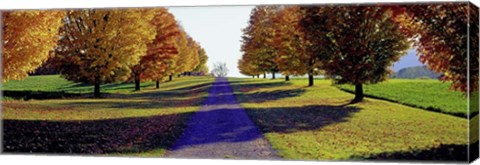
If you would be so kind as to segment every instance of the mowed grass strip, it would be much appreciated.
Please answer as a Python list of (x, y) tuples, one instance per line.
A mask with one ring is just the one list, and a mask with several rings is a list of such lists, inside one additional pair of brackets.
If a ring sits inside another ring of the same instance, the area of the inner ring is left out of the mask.
[(466, 159), (466, 145), (468, 141), (468, 121), (462, 118), (435, 112), (427, 111), (391, 102), (367, 98), (364, 102), (352, 105), (348, 104), (354, 96), (331, 85), (331, 80), (316, 80), (314, 87), (306, 87), (306, 79), (293, 79), (290, 83), (279, 80), (229, 78), (239, 101), (253, 121), (258, 125), (265, 136), (282, 157), (289, 159), (306, 160), (339, 160), (362, 159), (395, 159), (400, 157), (389, 157), (389, 155), (401, 155), (400, 159), (455, 160), (461, 160)]
[[(106, 94), (105, 98), (78, 98), (35, 100), (5, 100), (2, 104), (2, 109), (4, 141), (4, 151), (12, 153), (18, 152), (49, 153), (55, 153), (66, 154), (71, 153), (149, 156), (161, 156), (175, 141), (183, 132), (186, 122), (200, 107), (202, 102), (208, 95), (208, 91), (214, 79), (209, 77), (185, 77), (176, 79), (171, 82), (161, 83), (161, 89), (155, 89), (145, 84), (145, 88), (138, 92), (120, 90), (113, 90), (115, 86), (111, 86), (112, 92)], [(54, 76), (39, 77), (34, 78), (54, 79), (58, 82), (58, 77)], [(56, 91), (52, 88), (48, 89), (40, 88), (43, 81), (38, 81), (38, 89)], [(133, 83), (120, 85), (133, 89)], [(29, 90), (29, 88), (23, 87), (23, 89)], [(71, 86), (66, 82), (64, 85)], [(45, 87), (50, 86), (45, 83)]]
[[(377, 84), (367, 85), (364, 86), (364, 93), (368, 96), (394, 101), (411, 106), (433, 111), (435, 111), (467, 118), (468, 113), (473, 115), (478, 114), (478, 109), (469, 112), (467, 106), (467, 99), (461, 92), (449, 90), (450, 83), (443, 83), (438, 80), (430, 79), (391, 79)], [(353, 93), (355, 89), (353, 85), (338, 85), (339, 88)]]

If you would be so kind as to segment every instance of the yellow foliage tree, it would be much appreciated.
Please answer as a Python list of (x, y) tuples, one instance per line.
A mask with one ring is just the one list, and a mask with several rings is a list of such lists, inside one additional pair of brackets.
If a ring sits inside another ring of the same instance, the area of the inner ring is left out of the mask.
[(181, 33), (180, 34), (177, 39), (177, 43), (179, 52), (179, 56), (176, 62), (177, 64), (175, 71), (176, 74), (186, 74), (191, 71), (195, 69), (198, 64), (200, 63), (200, 58), (199, 60), (198, 53), (199, 45), (182, 29)]
[(29, 72), (33, 72), (38, 67), (49, 57), (49, 52), (54, 49), (54, 47), (58, 38), (58, 30), (62, 25), (62, 19), (64, 16), (65, 12), (61, 11), (35, 11), (14, 11), (2, 12), (2, 37), (3, 35), (2, 48), (3, 52), (2, 55), (3, 63), (2, 72), (3, 76), (2, 77), (3, 82), (10, 80), (19, 80), (27, 77)]
[(154, 10), (148, 9), (119, 9), (111, 10), (88, 9), (82, 10), (69, 11), (64, 21), (65, 25), (61, 29), (61, 38), (58, 43), (56, 51), (57, 67), (65, 78), (72, 81), (85, 83), (94, 84), (94, 93), (95, 97), (100, 97), (100, 84), (127, 80), (131, 74), (131, 67), (139, 62), (141, 56), (145, 55), (147, 50), (147, 44), (153, 40), (156, 34), (156, 30), (154, 26), (151, 22), (155, 14)]

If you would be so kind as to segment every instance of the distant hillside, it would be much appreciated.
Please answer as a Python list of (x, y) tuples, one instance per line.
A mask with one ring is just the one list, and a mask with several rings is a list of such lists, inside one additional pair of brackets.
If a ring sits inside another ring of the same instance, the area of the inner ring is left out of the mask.
[(426, 78), (426, 77), (434, 79), (438, 78), (440, 75), (427, 68), (426, 66), (416, 66), (414, 67), (409, 67), (401, 69), (397, 72), (392, 75), (393, 78), (416, 79), (414, 78)]

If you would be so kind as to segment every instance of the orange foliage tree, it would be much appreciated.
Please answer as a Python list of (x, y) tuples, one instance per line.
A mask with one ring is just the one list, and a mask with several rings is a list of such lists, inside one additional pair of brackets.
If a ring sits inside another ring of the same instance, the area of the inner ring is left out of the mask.
[(288, 75), (303, 75), (308, 73), (308, 86), (313, 86), (314, 83), (313, 78), (314, 70), (320, 68), (320, 61), (316, 57), (314, 53), (307, 51), (307, 47), (311, 45), (308, 41), (306, 37), (319, 37), (317, 36), (306, 36), (300, 25), (300, 21), (304, 14), (304, 10), (300, 10), (300, 7), (296, 6), (288, 6), (276, 13), (275, 22), (275, 44), (273, 45), (277, 51), (277, 55), (275, 59), (279, 69), (283, 74), (287, 75), (286, 79), (288, 82)]
[[(408, 5), (394, 6), (393, 8), (397, 14), (396, 20), (401, 23), (402, 31), (408, 36), (415, 39), (414, 45), (417, 47), (417, 54), (421, 62), (425, 64), (431, 69), (443, 75), (439, 78), (443, 81), (452, 81), (451, 88), (466, 93), (478, 90), (479, 55), (478, 38), (479, 29), (478, 20), (479, 16), (477, 7), (466, 2), (464, 3), (437, 3)], [(470, 36), (468, 36), (468, 31), (470, 31)], [(467, 87), (470, 83), (470, 88)]]
[(159, 88), (159, 84), (161, 79), (169, 75), (167, 71), (168, 67), (179, 53), (177, 47), (176, 43), (176, 39), (180, 34), (180, 30), (174, 17), (167, 9), (163, 8), (153, 9), (155, 13), (152, 23), (155, 27), (156, 31), (156, 36), (152, 43), (148, 44), (147, 47), (148, 49), (147, 54), (140, 59), (139, 63), (132, 67), (132, 76), (135, 82), (135, 90), (140, 90), (140, 80), (151, 80), (156, 81), (156, 88)]
[[(272, 78), (275, 79), (275, 73), (278, 72), (278, 67), (275, 61), (276, 51), (274, 45), (274, 38), (275, 34), (274, 21), (275, 13), (280, 9), (276, 6), (258, 6), (252, 10), (248, 26), (243, 30), (242, 42), (242, 46), (241, 48), (244, 55), (251, 59), (256, 59), (247, 62), (250, 62), (263, 72), (272, 72)], [(264, 76), (265, 79), (265, 73)]]
[(312, 36), (307, 39), (316, 47), (310, 47), (309, 51), (315, 53), (322, 64), (322, 68), (336, 83), (340, 84), (347, 83), (355, 85), (355, 98), (351, 101), (354, 103), (362, 101), (364, 96), (362, 85), (377, 83), (385, 80), (392, 71), (388, 68), (403, 55), (405, 55), (411, 44), (408, 39), (400, 30), (399, 25), (392, 20), (392, 12), (377, 6), (338, 6), (308, 7), (304, 7), (305, 15), (302, 21), (302, 25), (305, 29), (306, 35)]
[(5, 82), (9, 80), (19, 80), (27, 77), (29, 72), (33, 72), (38, 67), (49, 57), (49, 52), (53, 50), (58, 39), (58, 29), (63, 25), (61, 21), (65, 14), (63, 11), (35, 11), (8, 11), (2, 12), (2, 37), (3, 35), (2, 48), (3, 52), (2, 57), (3, 62), (2, 67), (2, 81)]

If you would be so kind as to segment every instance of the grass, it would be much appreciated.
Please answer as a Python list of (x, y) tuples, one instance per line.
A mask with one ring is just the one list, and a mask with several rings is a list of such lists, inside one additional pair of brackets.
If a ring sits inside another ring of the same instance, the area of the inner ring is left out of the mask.
[(466, 146), (468, 142), (468, 123), (466, 119), (440, 113), (428, 111), (387, 101), (368, 98), (363, 102), (356, 104), (348, 104), (354, 96), (331, 85), (330, 80), (316, 80), (314, 87), (305, 87), (307, 82), (303, 79), (295, 79), (287, 83), (282, 80), (272, 80), (229, 78), (239, 101), (253, 121), (257, 124), (267, 139), (283, 158), (302, 160), (338, 160), (365, 159), (442, 160), (466, 160)]
[[(383, 99), (400, 103), (411, 106), (433, 111), (449, 114), (466, 118), (469, 114), (473, 115), (478, 114), (478, 109), (469, 112), (467, 106), (467, 98), (460, 92), (449, 90), (450, 83), (443, 83), (437, 80), (429, 79), (390, 79), (390, 80), (376, 84), (364, 86), (364, 93), (368, 96)], [(341, 89), (350, 92), (354, 92), (355, 88), (351, 85), (337, 85)]]
[[(76, 153), (118, 155), (153, 156), (160, 156), (164, 154), (167, 148), (173, 144), (182, 133), (186, 122), (194, 112), (198, 110), (203, 100), (207, 97), (213, 78), (205, 77), (185, 77), (175, 79), (174, 81), (161, 84), (161, 89), (154, 89), (153, 83), (143, 83), (144, 88), (138, 92), (132, 92), (133, 84), (105, 84), (103, 90), (110, 93), (104, 98), (96, 99), (87, 97), (39, 100), (34, 99), (26, 101), (22, 100), (3, 100), (2, 105), (4, 144), (4, 152), (43, 153), (52, 153), (69, 154)], [(36, 90), (53, 92), (63, 89), (67, 92), (89, 93), (92, 87), (68, 82), (56, 76), (32, 76), (24, 81), (12, 82), (7, 83), (3, 89), (8, 90)]]
[[(1, 89), (4, 91), (31, 91), (54, 92), (77, 93), (82, 94), (89, 93), (93, 93), (93, 85), (71, 82), (63, 78), (59, 75), (42, 75), (40, 76), (31, 76), (23, 80), (13, 80), (3, 84)], [(101, 85), (101, 92), (108, 93), (128, 92), (134, 90), (134, 83), (112, 83), (110, 84), (105, 84)], [(141, 84), (141, 88), (149, 87), (153, 87), (155, 83), (153, 82), (145, 82)]]

